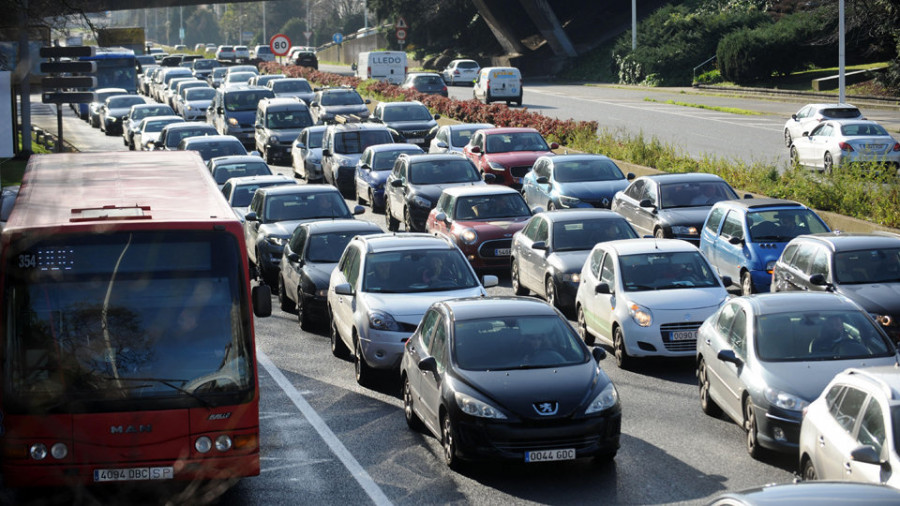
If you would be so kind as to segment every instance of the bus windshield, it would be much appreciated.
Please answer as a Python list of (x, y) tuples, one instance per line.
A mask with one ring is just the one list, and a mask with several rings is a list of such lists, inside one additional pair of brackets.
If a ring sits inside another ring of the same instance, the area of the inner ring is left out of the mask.
[(133, 56), (127, 57), (124, 56), (119, 58), (83, 58), (83, 60), (95, 61), (97, 65), (97, 70), (95, 74), (97, 81), (97, 88), (103, 88), (114, 87), (123, 88), (134, 94), (136, 90), (136, 76), (135, 61)]
[(98, 409), (158, 409), (234, 403), (252, 395), (254, 379), (249, 304), (243, 295), (240, 246), (233, 236), (224, 233), (193, 231), (123, 231), (106, 234), (58, 235), (35, 243), (22, 238), (9, 250), (5, 291), (6, 375), (5, 408), (11, 412), (87, 412)]

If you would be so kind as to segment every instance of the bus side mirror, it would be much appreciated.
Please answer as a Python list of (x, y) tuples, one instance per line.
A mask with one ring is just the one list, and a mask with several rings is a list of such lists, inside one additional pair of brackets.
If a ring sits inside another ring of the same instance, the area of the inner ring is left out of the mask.
[(271, 289), (266, 285), (260, 285), (252, 288), (251, 293), (251, 297), (254, 315), (258, 317), (266, 317), (270, 316), (272, 312), (271, 293)]

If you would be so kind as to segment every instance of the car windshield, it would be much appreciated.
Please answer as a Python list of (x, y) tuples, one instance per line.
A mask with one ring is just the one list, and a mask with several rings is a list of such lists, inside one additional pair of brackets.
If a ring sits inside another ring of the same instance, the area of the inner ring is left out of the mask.
[(457, 68), (462, 69), (475, 69), (479, 68), (479, 66), (476, 62), (472, 61), (462, 61), (457, 63)]
[(271, 222), (314, 219), (319, 218), (352, 218), (350, 211), (340, 194), (336, 192), (310, 193), (279, 195), (271, 195), (266, 202), (266, 222)]
[(271, 175), (272, 173), (268, 165), (261, 161), (259, 162), (225, 163), (216, 165), (213, 174), (214, 178), (218, 184), (223, 184), (229, 179), (234, 177)]
[(841, 125), (841, 134), (845, 136), (889, 136), (888, 132), (881, 126), (877, 124), (865, 123), (854, 123), (852, 124)]
[(838, 310), (834, 311), (799, 311), (760, 315), (756, 317), (755, 347), (760, 360), (777, 362), (842, 360), (889, 356), (895, 353), (894, 348), (885, 336), (877, 328), (873, 320), (865, 312), (852, 310)]
[(486, 137), (486, 153), (494, 153), (524, 151), (549, 151), (549, 147), (541, 135), (536, 132), (515, 132), (517, 133), (493, 134)]
[(176, 119), (167, 119), (169, 120), (150, 121), (146, 121), (143, 129), (141, 130), (144, 132), (159, 132), (167, 125), (172, 123), (182, 122)]
[(428, 121), (434, 118), (424, 105), (414, 104), (404, 104), (390, 107), (385, 107), (383, 113), (383, 120), (387, 122), (398, 121)]
[(298, 129), (313, 125), (313, 122), (309, 112), (306, 108), (301, 109), (268, 112), (266, 115), (267, 126), (271, 129)]
[(458, 128), (450, 130), (451, 142), (453, 146), (465, 146), (469, 141), (472, 135), (477, 131), (486, 127), (475, 127), (471, 128)]
[(308, 82), (304, 81), (299, 81), (284, 79), (286, 80), (277, 80), (272, 85), (272, 89), (277, 92), (312, 92), (311, 88)]
[(215, 78), (223, 78), (227, 71), (227, 67), (215, 67), (212, 72), (212, 76)]
[(235, 187), (232, 193), (231, 200), (232, 207), (248, 207), (257, 188), (279, 185), (290, 184), (292, 183), (289, 181), (274, 181), (274, 182), (246, 184)]
[(370, 254), (366, 256), (362, 291), (376, 293), (409, 293), (459, 290), (478, 287), (479, 283), (462, 253), (455, 249), (396, 251)]
[(812, 210), (802, 209), (789, 209), (753, 212), (747, 215), (747, 224), (752, 242), (787, 242), (799, 235), (805, 234), (824, 233), (830, 231)]
[(174, 131), (169, 132), (166, 136), (166, 147), (173, 148), (179, 144), (181, 140), (191, 137), (197, 136), (216, 135), (217, 131), (210, 125), (207, 126), (194, 128), (180, 128)]
[(249, 72), (233, 72), (228, 74), (225, 79), (228, 84), (247, 83), (251, 78), (255, 77), (256, 74)]
[(134, 96), (127, 97), (122, 97), (110, 98), (108, 102), (108, 108), (124, 108), (129, 107), (133, 105), (142, 104), (146, 103), (142, 97)]
[(467, 197), (460, 197), (457, 202), (455, 220), (478, 220), (523, 217), (531, 214), (526, 203), (519, 193), (504, 193), (493, 195), (483, 195)]
[(306, 148), (311, 149), (321, 148), (324, 134), (324, 130), (320, 130), (316, 131), (310, 131), (307, 137)]
[(133, 110), (131, 117), (132, 121), (136, 121), (146, 117), (166, 115), (174, 115), (174, 111), (168, 106), (152, 106), (150, 107), (142, 107)]
[(374, 145), (391, 143), (393, 140), (388, 130), (359, 130), (339, 133), (335, 135), (334, 142), (334, 152), (344, 154), (360, 154), (368, 147)]
[(409, 183), (420, 185), (458, 183), (480, 181), (481, 176), (470, 161), (461, 157), (455, 157), (451, 160), (429, 160), (412, 163), (409, 168)]
[(627, 255), (619, 257), (622, 284), (627, 292), (692, 288), (699, 288), (720, 287), (719, 280), (699, 251), (686, 251), (682, 252), (657, 252)]
[(574, 160), (562, 162), (558, 162), (554, 164), (554, 177), (557, 182), (577, 182), (598, 181), (625, 180), (624, 176), (621, 171), (611, 160), (603, 159), (586, 159), (584, 160)]
[(392, 170), (394, 163), (401, 153), (421, 153), (421, 150), (401, 150), (392, 150), (376, 152), (372, 158), (372, 169), (377, 171)]
[(202, 159), (206, 161), (216, 157), (239, 155), (246, 155), (247, 153), (240, 141), (235, 140), (234, 142), (224, 141), (206, 141), (198, 143), (190, 143), (186, 145), (186, 150), (194, 150), (199, 152)]
[(664, 184), (660, 186), (660, 208), (669, 209), (687, 207), (698, 207), (711, 206), (719, 201), (737, 199), (737, 195), (727, 183), (718, 181), (699, 182)]
[(347, 231), (319, 233), (310, 236), (307, 242), (308, 245), (305, 257), (307, 261), (318, 263), (337, 263), (350, 240), (357, 235), (369, 235), (378, 231), (373, 230), (366, 230), (364, 231)]
[(362, 98), (356, 91), (348, 91), (350, 92), (324, 93), (322, 94), (320, 103), (324, 106), (355, 105), (361, 105), (365, 103)]
[(192, 88), (187, 90), (185, 94), (185, 100), (210, 100), (215, 97), (215, 89), (210, 88), (197, 87), (199, 88)]
[(888, 248), (886, 249), (875, 249), (860, 251), (839, 252), (835, 254), (834, 263), (834, 277), (837, 283), (848, 284), (900, 283), (900, 248)]
[[(256, 111), (259, 101), (264, 98), (270, 98), (274, 96), (273, 92), (268, 89), (262, 89), (260, 90), (246, 90), (238, 92), (226, 93), (224, 99), (225, 108), (229, 111)], [(253, 73), (245, 73), (252, 78)]]
[(554, 222), (551, 236), (553, 249), (557, 251), (571, 251), (590, 250), (598, 243), (612, 240), (638, 238), (637, 234), (624, 219), (619, 218), (615, 219), (589, 219), (574, 221)]
[(429, 75), (427, 76), (419, 76), (414, 78), (414, 84), (419, 85), (444, 85), (443, 80), (440, 76), (434, 75)]
[(479, 371), (543, 368), (577, 365), (586, 363), (590, 357), (569, 325), (556, 315), (530, 315), (526, 316), (507, 316), (457, 321), (454, 327), (451, 348), (452, 356), (459, 369)]
[(199, 59), (201, 60), (196, 60), (192, 63), (194, 70), (206, 70), (218, 67), (221, 65), (218, 61), (209, 59)]

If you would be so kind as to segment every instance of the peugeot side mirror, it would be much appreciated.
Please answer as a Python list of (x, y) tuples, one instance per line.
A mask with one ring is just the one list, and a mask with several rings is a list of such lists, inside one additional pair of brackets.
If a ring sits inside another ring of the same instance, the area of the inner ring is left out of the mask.
[(611, 294), (611, 289), (609, 284), (607, 283), (599, 283), (595, 288), (595, 293), (600, 294)]
[(727, 349), (721, 351), (717, 354), (717, 358), (722, 361), (732, 363), (739, 367), (743, 364), (742, 360), (736, 356), (733, 350)]

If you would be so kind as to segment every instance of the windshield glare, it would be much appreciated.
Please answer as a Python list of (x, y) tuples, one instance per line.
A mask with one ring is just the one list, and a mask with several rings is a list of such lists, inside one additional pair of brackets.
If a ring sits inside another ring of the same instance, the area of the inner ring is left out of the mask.
[(304, 220), (318, 218), (352, 218), (350, 211), (343, 199), (337, 192), (326, 192), (324, 193), (314, 193), (275, 195), (269, 196), (266, 201), (266, 211), (265, 218), (267, 223), (282, 221)]
[(698, 250), (688, 252), (656, 252), (643, 254), (627, 255), (619, 257), (621, 279), (624, 286), (625, 291), (633, 292), (637, 291), (720, 287), (719, 281)]
[(637, 238), (639, 237), (625, 220), (621, 218), (615, 219), (604, 219), (558, 222), (553, 223), (552, 238), (552, 246), (555, 251), (587, 251), (592, 249), (597, 243), (621, 239)]
[(755, 345), (760, 359), (764, 361), (828, 361), (891, 356), (895, 350), (878, 330), (869, 316), (860, 311), (833, 311), (789, 312), (756, 316)]
[(415, 104), (407, 105), (389, 107), (384, 107), (383, 120), (387, 122), (398, 121), (428, 121), (434, 119), (426, 106)]
[(494, 153), (524, 151), (549, 151), (549, 147), (541, 135), (536, 132), (515, 132), (517, 133), (496, 134), (492, 134), (486, 137), (486, 153)]
[(713, 181), (712, 182), (682, 183), (660, 185), (660, 208), (698, 207), (711, 206), (717, 202), (724, 200), (738, 199), (737, 195), (726, 182)]
[(521, 195), (517, 193), (506, 193), (494, 195), (486, 195), (458, 198), (455, 217), (458, 220), (478, 220), (521, 217), (530, 216), (531, 212)]
[(566, 322), (554, 315), (541, 315), (477, 319), (456, 322), (453, 332), (451, 353), (456, 363), (461, 369), (479, 371), (570, 366), (586, 363), (590, 358), (579, 339)]
[(839, 252), (835, 254), (834, 265), (834, 276), (837, 282), (843, 284), (900, 283), (900, 248), (885, 248), (857, 251)]
[(611, 160), (597, 159), (592, 160), (577, 160), (554, 163), (554, 178), (560, 182), (576, 182), (599, 181), (624, 180), (624, 176), (619, 168)]
[(467, 260), (458, 250), (420, 250), (401, 252), (372, 253), (366, 256), (362, 291), (382, 293), (402, 293), (448, 291), (478, 287), (479, 283), (472, 272)]
[(409, 168), (409, 183), (422, 185), (433, 184), (441, 184), (458, 183), (480, 181), (481, 176), (472, 164), (466, 159), (459, 157), (459, 159), (449, 160), (436, 160), (416, 162), (411, 164)]

